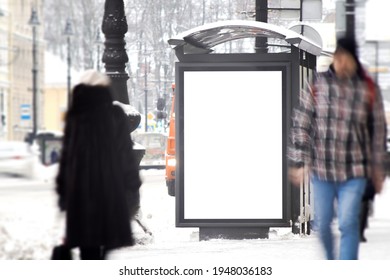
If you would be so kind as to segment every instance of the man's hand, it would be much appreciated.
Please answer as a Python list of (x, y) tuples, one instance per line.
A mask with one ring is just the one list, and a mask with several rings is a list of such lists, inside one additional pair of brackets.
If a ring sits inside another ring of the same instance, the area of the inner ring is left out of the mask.
[(374, 168), (372, 174), (373, 172), (371, 180), (375, 188), (375, 190), (377, 194), (381, 193), (381, 192), (383, 188), (384, 182), (386, 177), (383, 171)]
[(289, 179), (293, 186), (297, 187), (301, 187), (300, 186), (304, 179), (304, 173), (305, 175), (304, 167), (300, 167), (298, 168), (294, 167), (290, 167), (289, 172)]

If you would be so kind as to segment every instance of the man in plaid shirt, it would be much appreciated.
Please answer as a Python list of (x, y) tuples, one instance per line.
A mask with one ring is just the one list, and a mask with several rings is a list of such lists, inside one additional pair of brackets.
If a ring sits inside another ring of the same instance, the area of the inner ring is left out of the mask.
[(299, 186), (302, 181), (305, 165), (310, 169), (312, 183), (314, 190), (315, 221), (319, 231), (321, 243), (324, 247), (328, 259), (335, 259), (333, 236), (331, 230), (331, 224), (334, 214), (334, 200), (338, 201), (338, 222), (341, 235), (339, 259), (357, 259), (360, 238), (359, 233), (359, 223), (360, 205), (368, 177), (374, 184), (377, 192), (381, 191), (385, 175), (383, 166), (385, 153), (386, 125), (382, 97), (378, 88), (371, 79), (365, 73), (358, 59), (355, 39), (345, 37), (338, 39), (332, 65), (326, 73), (318, 74), (314, 83), (301, 93), (299, 106), (294, 110), (291, 132), (291, 144), (288, 150), (288, 156), (290, 163), (290, 179), (293, 185)]

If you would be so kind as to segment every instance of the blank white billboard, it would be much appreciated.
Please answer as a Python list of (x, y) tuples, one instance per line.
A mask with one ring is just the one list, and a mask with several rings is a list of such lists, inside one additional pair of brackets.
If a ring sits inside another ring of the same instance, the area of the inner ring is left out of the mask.
[(282, 71), (184, 71), (184, 219), (283, 219), (283, 194), (282, 109), (283, 92), (282, 87)]
[(366, 34), (365, 39), (368, 41), (390, 41), (390, 32), (387, 30), (390, 25), (389, 9), (389, 0), (368, 0), (366, 3), (366, 11), (365, 30)]

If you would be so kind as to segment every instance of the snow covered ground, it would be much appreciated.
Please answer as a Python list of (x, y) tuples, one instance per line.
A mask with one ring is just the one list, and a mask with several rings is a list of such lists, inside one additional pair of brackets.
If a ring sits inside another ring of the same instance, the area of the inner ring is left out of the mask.
[[(152, 236), (146, 235), (137, 224), (133, 223), (135, 234), (138, 244), (132, 247), (114, 251), (109, 254), (109, 259), (120, 260), (146, 261), (150, 263), (158, 263), (162, 260), (173, 262), (185, 259), (203, 260), (212, 259), (220, 261), (243, 260), (322, 260), (323, 256), (315, 233), (308, 236), (301, 236), (292, 234), (289, 228), (271, 228), (269, 239), (242, 240), (222, 240), (198, 241), (198, 228), (175, 228), (175, 199), (167, 195), (164, 179), (164, 170), (147, 170), (141, 172), (144, 179), (141, 202), (143, 220), (152, 232)], [(57, 209), (52, 178), (56, 171), (55, 167), (42, 169), (40, 177), (32, 181), (13, 178), (0, 178), (0, 259), (7, 260), (30, 259), (44, 260), (49, 259), (52, 247), (61, 240), (64, 228), (64, 217)], [(376, 197), (374, 208), (374, 215), (370, 219), (366, 235), (369, 242), (361, 244), (360, 253), (360, 260), (390, 260), (390, 181), (387, 181), (384, 192)], [(16, 188), (21, 191), (14, 192), (11, 188)]]
[[(271, 228), (269, 239), (243, 240), (222, 240), (198, 241), (198, 228), (175, 228), (174, 222), (175, 204), (174, 198), (167, 197), (165, 188), (150, 190), (144, 190), (145, 198), (149, 194), (145, 193), (151, 190), (157, 200), (144, 200), (142, 205), (144, 216), (149, 217), (146, 221), (154, 234), (154, 240), (146, 245), (137, 245), (132, 248), (119, 250), (109, 256), (113, 259), (132, 259), (137, 260), (142, 259), (153, 262), (166, 258), (176, 260), (183, 258), (230, 260), (232, 259), (283, 260), (323, 260), (322, 250), (315, 233), (307, 236), (293, 235), (290, 228)], [(390, 181), (387, 181), (387, 186), (382, 194), (376, 197), (374, 213), (369, 222), (369, 228), (366, 232), (368, 243), (361, 243), (360, 260), (390, 260)], [(334, 227), (337, 233), (337, 222)], [(143, 235), (138, 232), (138, 237)]]

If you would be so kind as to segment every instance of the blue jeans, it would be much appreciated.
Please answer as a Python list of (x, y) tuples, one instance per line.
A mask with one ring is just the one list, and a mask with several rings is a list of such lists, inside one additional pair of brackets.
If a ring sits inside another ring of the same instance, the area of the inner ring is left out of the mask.
[(366, 183), (366, 178), (356, 178), (341, 182), (334, 182), (322, 181), (312, 175), (312, 183), (314, 190), (314, 217), (316, 225), (318, 229), (321, 242), (325, 250), (327, 259), (331, 260), (335, 259), (334, 244), (334, 238), (331, 229), (331, 223), (334, 216), (334, 203), (337, 199), (337, 213), (339, 228), (341, 234), (339, 259), (345, 260), (347, 259), (352, 260), (358, 258), (358, 251), (360, 239), (359, 230), (359, 224), (360, 206)]

